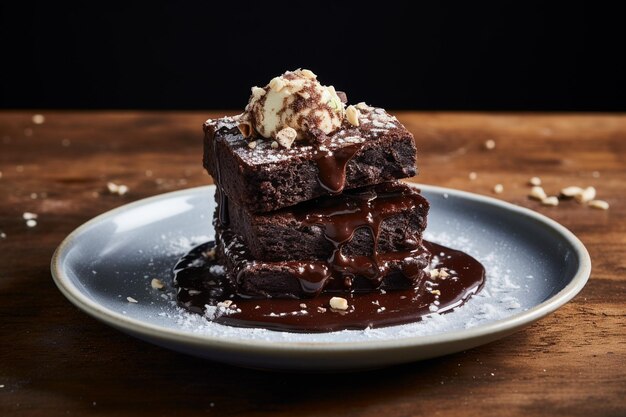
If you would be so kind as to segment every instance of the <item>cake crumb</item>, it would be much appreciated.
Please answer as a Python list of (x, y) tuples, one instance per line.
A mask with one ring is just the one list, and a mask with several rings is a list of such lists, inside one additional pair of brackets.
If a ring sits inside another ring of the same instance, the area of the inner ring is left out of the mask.
[(473, 181), (477, 179), (477, 173), (475, 172), (470, 172), (469, 174), (469, 178), (472, 182)]
[(329, 304), (332, 309), (341, 310), (347, 310), (348, 308), (348, 303), (346, 299), (341, 297), (332, 297), (330, 300)]
[(248, 147), (251, 149), (252, 149), (256, 148), (257, 144), (257, 142), (256, 141), (252, 141), (248, 143)]
[(540, 201), (542, 202), (541, 203), (546, 206), (558, 206), (559, 202), (558, 198), (555, 196), (549, 196)]
[(490, 150), (491, 150), (495, 149), (496, 145), (495, 141), (491, 139), (485, 141), (484, 145), (485, 149)]
[(501, 194), (504, 190), (504, 188), (502, 184), (496, 184), (494, 187), (493, 191), (497, 194)]
[(45, 118), (43, 115), (39, 114), (36, 114), (32, 116), (32, 122), (35, 124), (40, 125), (44, 123), (45, 122)]
[(128, 302), (133, 303), (138, 303), (138, 301), (132, 297), (128, 296), (126, 298)]
[(529, 179), (529, 184), (533, 186), (539, 186), (543, 183), (542, 182), (540, 178), (536, 176)]
[(609, 203), (603, 200), (591, 200), (588, 204), (589, 207), (602, 210), (608, 210), (609, 208)]
[(151, 287), (155, 289), (163, 289), (165, 286), (164, 282), (159, 279), (155, 278), (154, 277), (151, 281)]

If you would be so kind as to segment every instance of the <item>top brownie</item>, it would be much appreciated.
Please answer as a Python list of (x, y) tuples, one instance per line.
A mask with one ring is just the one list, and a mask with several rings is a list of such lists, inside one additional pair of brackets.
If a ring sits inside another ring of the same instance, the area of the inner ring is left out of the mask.
[(381, 108), (376, 108), (360, 103), (356, 115), (358, 122), (343, 120), (338, 129), (322, 138), (319, 142), (295, 140), (290, 147), (279, 146), (275, 139), (262, 137), (246, 138), (242, 133), (240, 116), (206, 120), (204, 124), (205, 137), (203, 163), (208, 172), (220, 185), (230, 202), (241, 206), (252, 212), (266, 212), (286, 207), (324, 195), (338, 194), (344, 190), (416, 175), (416, 150), (412, 134), (394, 117)]

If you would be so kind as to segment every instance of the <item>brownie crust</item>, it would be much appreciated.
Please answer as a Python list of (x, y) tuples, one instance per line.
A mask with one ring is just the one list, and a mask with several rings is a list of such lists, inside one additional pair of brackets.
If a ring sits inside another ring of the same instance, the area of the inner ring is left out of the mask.
[[(253, 145), (241, 135), (237, 127), (237, 118), (227, 117), (221, 119), (207, 121), (204, 125), (204, 152), (203, 163), (208, 172), (221, 186), (230, 201), (255, 213), (266, 212), (286, 207), (332, 193), (320, 183), (316, 148), (307, 142), (296, 141), (290, 149), (273, 146), (271, 140), (256, 139)], [(416, 175), (416, 150), (412, 134), (393, 117), (382, 109), (368, 107), (361, 110), (362, 116), (360, 126), (355, 127), (345, 122), (340, 130), (327, 138), (326, 147), (333, 152), (343, 148), (354, 147), (356, 151), (345, 167), (345, 190)]]
[[(231, 202), (228, 206), (230, 222), (230, 230), (240, 236), (253, 259), (265, 261), (298, 260), (302, 259), (325, 260), (330, 257), (335, 247), (325, 236), (323, 228), (318, 225), (308, 225), (302, 221), (303, 214), (314, 213), (317, 206), (339, 205), (336, 201), (345, 197), (334, 196), (332, 197), (321, 197), (313, 201), (300, 204), (294, 207), (285, 208), (271, 213), (252, 213), (248, 210)], [(399, 252), (409, 250), (421, 244), (422, 234), (426, 227), (429, 204), (419, 193), (417, 189), (398, 182), (395, 186), (406, 193), (410, 193), (417, 203), (414, 208), (405, 208), (387, 217), (382, 221), (379, 232), (377, 247), (379, 253)], [(343, 246), (342, 251), (346, 256), (372, 256), (374, 248), (374, 238), (371, 228), (361, 227), (356, 229), (351, 240)], [(344, 194), (356, 194), (355, 189)], [(366, 191), (377, 187), (366, 187)]]

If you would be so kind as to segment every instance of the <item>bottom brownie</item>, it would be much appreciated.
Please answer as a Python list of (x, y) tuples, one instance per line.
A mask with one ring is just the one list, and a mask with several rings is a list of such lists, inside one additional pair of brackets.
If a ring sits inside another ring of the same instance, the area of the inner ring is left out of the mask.
[(419, 287), (425, 276), (424, 270), (429, 264), (432, 255), (421, 245), (411, 251), (379, 254), (368, 267), (366, 276), (344, 270), (339, 270), (328, 262), (320, 260), (284, 261), (269, 262), (255, 260), (239, 236), (226, 229), (217, 228), (217, 254), (219, 262), (224, 265), (227, 276), (239, 295), (262, 298), (311, 298), (322, 292), (369, 291), (378, 289), (387, 291)]

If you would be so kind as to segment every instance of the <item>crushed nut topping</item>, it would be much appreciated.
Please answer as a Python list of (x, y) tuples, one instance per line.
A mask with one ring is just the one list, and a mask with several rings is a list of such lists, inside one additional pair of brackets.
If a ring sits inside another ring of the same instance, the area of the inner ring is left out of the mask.
[(332, 309), (341, 310), (347, 310), (348, 308), (348, 302), (345, 298), (339, 297), (332, 297), (329, 302), (330, 306)]

